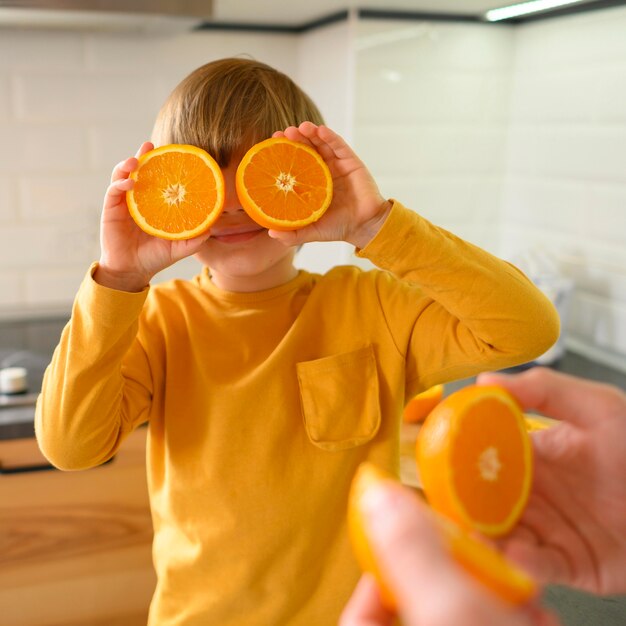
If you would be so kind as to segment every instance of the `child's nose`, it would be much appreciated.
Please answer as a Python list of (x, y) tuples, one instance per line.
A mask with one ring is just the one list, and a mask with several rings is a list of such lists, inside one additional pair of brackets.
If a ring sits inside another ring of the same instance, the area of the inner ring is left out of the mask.
[(239, 211), (243, 211), (243, 208), (236, 193), (228, 193), (228, 190), (225, 195), (225, 200), (223, 210), (223, 212), (228, 213), (233, 213)]

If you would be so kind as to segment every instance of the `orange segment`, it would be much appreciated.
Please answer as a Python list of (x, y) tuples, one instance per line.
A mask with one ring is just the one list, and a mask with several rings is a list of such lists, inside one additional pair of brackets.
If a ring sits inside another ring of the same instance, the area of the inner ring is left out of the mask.
[(439, 516), (438, 521), (446, 542), (455, 560), (478, 581), (498, 595), (502, 599), (511, 604), (517, 605), (526, 603), (538, 594), (538, 588), (536, 582), (528, 575), (513, 564), (501, 554), (484, 542), (471, 536), (451, 521)]
[(265, 227), (280, 230), (291, 230), (303, 227), (319, 219), (327, 209), (332, 199), (332, 178), (328, 167), (320, 155), (308, 145), (283, 138), (271, 138), (254, 145), (244, 156), (238, 167), (236, 175), (236, 190), (243, 208), (257, 223)]
[[(453, 558), (476, 580), (507, 602), (514, 604), (524, 604), (537, 594), (537, 586), (534, 580), (510, 562), (502, 555), (485, 543), (473, 538), (453, 522), (437, 515), (438, 527)], [(395, 610), (396, 604), (393, 594), (385, 582), (370, 543), (361, 509), (361, 499), (370, 487), (382, 481), (397, 481), (393, 476), (367, 462), (360, 465), (353, 479), (348, 504), (348, 530), (355, 555), (362, 569), (372, 574), (376, 579), (381, 592), (381, 599), (387, 608)], [(415, 580), (415, 585), (419, 585), (420, 581)]]
[(414, 396), (407, 404), (403, 412), (403, 421), (406, 423), (413, 423), (422, 422), (426, 417), (443, 398), (444, 389), (444, 385), (439, 384), (433, 386), (426, 390)]
[(152, 150), (140, 157), (138, 167), (130, 176), (135, 182), (134, 188), (126, 193), (126, 199), (130, 214), (140, 228), (150, 235), (172, 240), (189, 239), (205, 232), (219, 218), (224, 202), (224, 180), (220, 167), (209, 154), (196, 146), (172, 144)]
[(427, 417), (418, 435), (416, 454), (418, 470), (425, 494), (434, 509), (465, 527), (474, 529), (490, 536), (498, 536), (507, 533), (519, 518), (528, 499), (532, 476), (532, 449), (523, 414), (514, 399), (502, 388), (494, 386), (469, 386), (451, 395), (439, 404)]
[(394, 609), (396, 605), (393, 595), (386, 585), (381, 574), (378, 566), (366, 532), (360, 504), (362, 497), (371, 486), (382, 481), (397, 481), (394, 477), (371, 463), (365, 462), (359, 466), (352, 481), (349, 496), (347, 517), (348, 531), (356, 558), (362, 570), (371, 573), (378, 583), (383, 604), (390, 609)]

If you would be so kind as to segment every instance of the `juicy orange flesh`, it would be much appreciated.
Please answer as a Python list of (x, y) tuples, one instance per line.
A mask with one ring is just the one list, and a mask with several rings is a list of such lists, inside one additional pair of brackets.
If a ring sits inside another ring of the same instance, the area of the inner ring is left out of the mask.
[(507, 520), (523, 492), (524, 477), (526, 473), (523, 441), (517, 421), (512, 419), (511, 410), (506, 404), (494, 398), (487, 398), (468, 409), (460, 423), (451, 454), (454, 487), (457, 497), (470, 518), (485, 524), (500, 524)]
[(292, 220), (304, 219), (308, 217), (322, 206), (327, 197), (327, 181), (324, 172), (314, 157), (307, 152), (292, 145), (280, 143), (259, 151), (252, 158), (245, 170), (243, 179), (244, 185), (251, 199), (267, 215), (277, 219)]
[[(203, 160), (195, 154), (175, 153), (165, 153), (154, 157), (145, 163), (141, 168), (133, 191), (136, 204), (141, 214), (149, 225), (158, 230), (175, 233), (196, 228), (205, 222), (215, 206), (218, 194), (215, 176)], [(169, 203), (166, 198), (168, 194), (175, 200)], [(175, 201), (177, 193), (180, 200)]]

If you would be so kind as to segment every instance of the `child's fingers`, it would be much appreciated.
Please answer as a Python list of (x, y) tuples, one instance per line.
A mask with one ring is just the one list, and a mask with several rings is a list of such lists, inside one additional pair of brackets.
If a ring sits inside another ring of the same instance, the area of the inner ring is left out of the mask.
[(136, 169), (138, 164), (138, 159), (144, 154), (154, 148), (153, 144), (150, 142), (144, 142), (140, 147), (134, 157), (130, 157), (118, 163), (114, 168), (111, 177), (111, 182), (128, 177), (130, 173)]
[(134, 184), (134, 180), (127, 178), (124, 178), (113, 181), (109, 186), (105, 194), (105, 198), (103, 207), (105, 210), (110, 209), (119, 205), (121, 200), (125, 199), (125, 195), (127, 191), (133, 188)]
[(137, 168), (138, 161), (136, 157), (130, 157), (117, 164), (114, 168), (111, 175), (111, 183), (121, 179), (125, 179), (128, 178), (129, 174)]
[(299, 229), (290, 231), (278, 231), (280, 230), (269, 229), (268, 234), (271, 238), (275, 239), (287, 246), (298, 246), (308, 242), (327, 240), (327, 238), (320, 236), (320, 232), (316, 224), (314, 223)]
[(151, 142), (143, 142), (136, 154), (136, 158), (140, 157), (147, 152), (153, 149), (154, 149), (154, 144)]
[(319, 131), (322, 127), (316, 125), (310, 122), (302, 122), (298, 128), (298, 130), (302, 136), (306, 137), (309, 143), (318, 151), (325, 161), (328, 161), (337, 157), (332, 147), (324, 140), (319, 135)]
[(283, 136), (290, 140), (299, 142), (307, 145), (314, 148), (314, 144), (305, 136), (300, 132), (299, 128), (292, 126), (290, 126), (283, 131)]
[(336, 158), (341, 159), (352, 159), (359, 160), (358, 156), (342, 136), (326, 126), (320, 126), (317, 133), (319, 140), (325, 143), (332, 151)]

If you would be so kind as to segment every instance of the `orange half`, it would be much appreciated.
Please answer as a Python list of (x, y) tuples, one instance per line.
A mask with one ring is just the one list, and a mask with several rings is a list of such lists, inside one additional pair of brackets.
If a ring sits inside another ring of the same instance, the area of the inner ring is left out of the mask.
[(271, 138), (254, 145), (244, 156), (239, 165), (236, 174), (236, 190), (242, 206), (252, 219), (263, 227), (278, 230), (292, 230), (300, 228), (316, 221), (324, 214), (331, 202), (333, 189), (332, 178), (328, 167), (320, 155), (308, 145), (283, 138)]
[[(437, 515), (435, 519), (444, 539), (444, 543), (454, 559), (476, 580), (503, 600), (511, 604), (517, 605), (526, 603), (537, 594), (537, 586), (534, 580), (493, 548), (481, 541), (473, 538), (453, 522)], [(389, 610), (394, 610), (397, 606), (393, 593), (385, 582), (369, 540), (360, 503), (367, 490), (375, 484), (385, 481), (399, 482), (391, 475), (367, 461), (359, 466), (352, 482), (348, 506), (348, 530), (355, 555), (362, 569), (372, 574), (376, 580), (379, 587), (383, 603)], [(415, 580), (415, 586), (419, 585), (421, 581)]]
[(139, 227), (148, 234), (170, 240), (190, 239), (207, 231), (220, 215), (224, 202), (224, 179), (219, 165), (207, 152), (195, 146), (178, 144), (171, 144), (151, 150), (140, 157), (138, 167), (129, 177), (136, 181), (133, 188), (126, 193), (126, 200), (130, 214)]
[(532, 448), (523, 413), (514, 398), (503, 388), (496, 386), (478, 386), (474, 385), (453, 393), (435, 407), (423, 423), (417, 439), (416, 457), (420, 479), (428, 501), (435, 510), (463, 526), (490, 536), (499, 536), (507, 533), (519, 518), (528, 500), (532, 477)]

